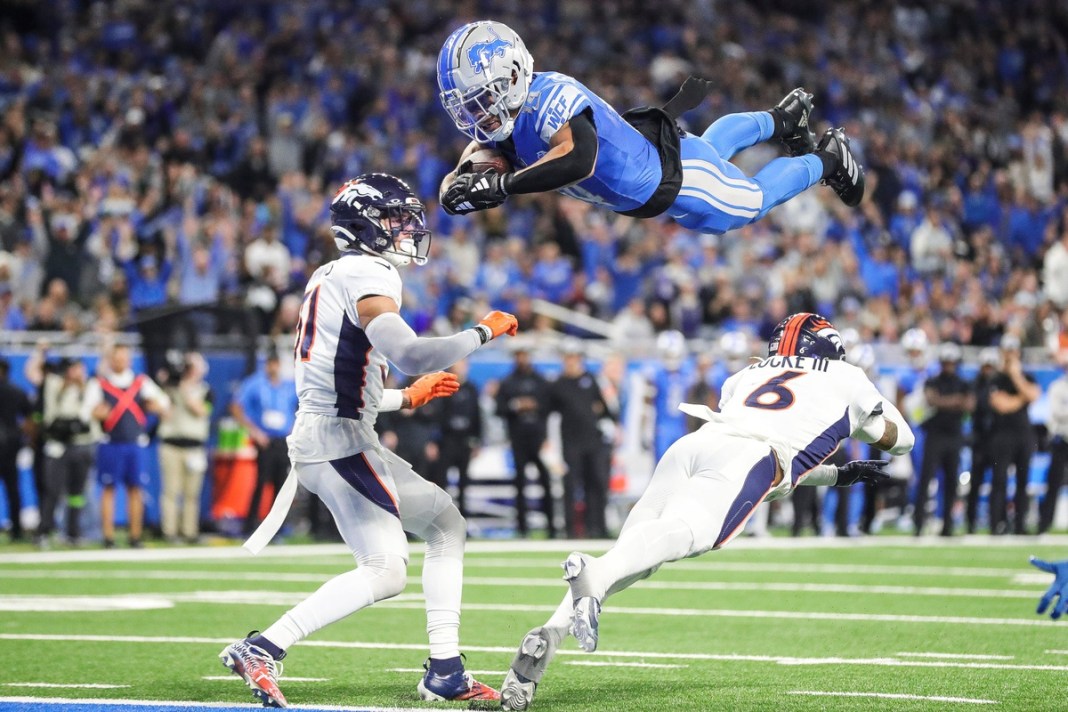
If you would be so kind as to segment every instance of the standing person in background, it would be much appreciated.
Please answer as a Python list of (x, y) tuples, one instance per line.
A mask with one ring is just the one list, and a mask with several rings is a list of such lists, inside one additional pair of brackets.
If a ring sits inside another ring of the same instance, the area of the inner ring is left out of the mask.
[(81, 542), (81, 514), (86, 504), (86, 487), (90, 470), (93, 464), (99, 429), (95, 432), (87, 404), (88, 379), (85, 365), (80, 359), (60, 359), (53, 372), (44, 373), (42, 387), (42, 423), (44, 438), (44, 486), (40, 495), (41, 524), (38, 534), (38, 545), (43, 548), (49, 547), (49, 538), (55, 527), (55, 509), (61, 497), (66, 496), (65, 524), (69, 544), (76, 546)]
[(979, 371), (973, 386), (975, 405), (972, 421), (972, 460), (969, 489), (967, 497), (966, 519), (967, 533), (974, 534), (977, 526), (979, 501), (986, 474), (992, 467), (994, 462), (993, 437), (994, 412), (990, 403), (990, 395), (997, 375), (1000, 356), (997, 347), (986, 347), (979, 352)]
[(582, 487), (585, 509), (584, 522), (586, 538), (603, 538), (607, 536), (605, 517), (607, 503), (608, 473), (603, 455), (604, 446), (600, 422), (602, 418), (610, 417), (610, 412), (595, 378), (586, 369), (583, 356), (576, 342), (568, 342), (564, 347), (562, 374), (551, 384), (549, 394), (550, 412), (558, 412), (562, 416), (560, 425), (563, 457), (567, 467), (564, 483), (565, 520), (568, 537), (573, 538), (577, 536), (575, 513), (577, 502), (576, 483)]
[(180, 535), (193, 544), (199, 536), (200, 504), (201, 492), (208, 463), (207, 444), (214, 398), (211, 389), (204, 380), (208, 370), (207, 363), (199, 353), (191, 352), (185, 355), (177, 382), (167, 383), (166, 391), (172, 402), (172, 408), (162, 420), (158, 432), (160, 439), (160, 461), (162, 481), (161, 502), (161, 527), (163, 535), (168, 541), (175, 542)]
[(257, 452), (257, 479), (251, 498), (245, 524), (245, 533), (251, 533), (259, 523), (259, 510), (265, 487), (270, 484), (276, 497), (288, 474), (290, 466), (286, 440), (293, 428), (298, 401), (294, 380), (282, 379), (278, 352), (272, 350), (267, 355), (263, 369), (246, 378), (241, 384), (230, 407), (231, 414), (238, 423), (247, 430)]
[(971, 384), (960, 376), (958, 369), (962, 356), (961, 346), (952, 342), (945, 342), (938, 347), (939, 373), (925, 381), (924, 388), (926, 400), (933, 412), (922, 426), (926, 436), (915, 508), (913, 513), (916, 537), (922, 535), (927, 513), (928, 489), (937, 472), (941, 471), (940, 490), (942, 506), (942, 523), (941, 536), (953, 536), (953, 511), (956, 501), (961, 449), (963, 445), (963, 421), (974, 408), (975, 402)]
[(1049, 386), (1048, 396), (1050, 413), (1047, 425), (1049, 430), (1051, 458), (1047, 482), (1047, 490), (1039, 508), (1040, 516), (1038, 530), (1039, 535), (1045, 533), (1052, 527), (1060, 490), (1068, 473), (1068, 351), (1062, 351), (1058, 357), (1065, 372)]
[(458, 487), (456, 499), (458, 508), (464, 517), (468, 516), (466, 492), (469, 481), (468, 471), (471, 460), (477, 453), (481, 445), (483, 424), (477, 387), (467, 380), (469, 367), (466, 359), (460, 359), (447, 370), (456, 376), (460, 388), (449, 398), (438, 403), (437, 415), (440, 428), (439, 455), (434, 468), (431, 480), (440, 487), (447, 490), (448, 472), (451, 468), (456, 467)]
[(5, 486), (12, 525), (11, 534), (12, 541), (20, 541), (23, 537), (21, 518), (22, 498), (19, 483), (19, 473), (17, 463), (18, 452), (22, 446), (25, 423), (32, 410), (32, 404), (27, 394), (19, 388), (9, 382), (10, 364), (6, 359), (0, 358), (0, 478)]
[(103, 437), (97, 449), (97, 463), (98, 477), (103, 489), (101, 501), (101, 517), (105, 549), (114, 547), (115, 485), (122, 482), (126, 489), (130, 547), (140, 549), (144, 514), (143, 489), (148, 483), (145, 455), (148, 442), (146, 410), (163, 416), (169, 408), (169, 398), (147, 374), (134, 374), (130, 347), (120, 344), (112, 347), (106, 361), (106, 368), (96, 378), (89, 381), (86, 406), (94, 418), (102, 423)]
[(557, 536), (554, 519), (554, 504), (549, 470), (541, 458), (540, 452), (547, 436), (547, 415), (549, 392), (549, 382), (535, 369), (528, 349), (521, 347), (514, 350), (514, 370), (501, 381), (496, 399), (498, 415), (505, 420), (512, 451), (515, 473), (517, 531), (522, 538), (528, 535), (527, 506), (525, 491), (528, 464), (536, 468), (539, 483), (543, 489), (542, 510), (547, 522), (547, 533), (550, 539)]
[(1031, 376), (1023, 372), (1021, 363), (1020, 340), (1012, 334), (1003, 337), (1000, 344), (1002, 359), (1001, 369), (995, 378), (989, 398), (994, 415), (992, 426), (993, 437), (992, 448), (995, 454), (990, 502), (991, 520), (991, 534), (1008, 534), (1007, 497), (1007, 479), (1010, 465), (1015, 468), (1015, 486), (1013, 530), (1015, 534), (1026, 534), (1026, 518), (1029, 502), (1027, 487), (1030, 463), (1035, 447), (1033, 431), (1027, 407), (1041, 395), (1040, 389)]

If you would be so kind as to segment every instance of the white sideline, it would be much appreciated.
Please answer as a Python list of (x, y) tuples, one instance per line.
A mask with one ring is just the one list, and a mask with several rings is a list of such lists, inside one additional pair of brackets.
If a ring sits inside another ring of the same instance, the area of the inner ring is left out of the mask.
[[(873, 666), (1021, 670), (1068, 672), (1068, 665), (1003, 664), (991, 662), (966, 662), (899, 660), (891, 657), (881, 658), (850, 659), (837, 657), (816, 658), (812, 657), (801, 658), (785, 656), (634, 651), (624, 651), (600, 649), (594, 653), (585, 653), (580, 650), (560, 649), (556, 655), (565, 656), (623, 658), (635, 658), (657, 660), (684, 660), (730, 662), (770, 662), (785, 665), (869, 665)], [(119, 642), (173, 645), (177, 644), (224, 645), (233, 642), (231, 638), (144, 636), (119, 636), (56, 634), (0, 634), (0, 640), (24, 640), (67, 642)], [(403, 650), (426, 651), (426, 643), (412, 644), (345, 641), (304, 640), (301, 647), (377, 650)], [(515, 647), (465, 645), (464, 650), (468, 652), (497, 653), (514, 653)]]
[(1015, 656), (1007, 655), (996, 655), (957, 653), (916, 652), (898, 652), (894, 654), (899, 657), (939, 658), (952, 658), (972, 660), (1012, 660)]
[(815, 696), (850, 697), (893, 699), (925, 701), (987, 705), (1000, 703), (994, 700), (939, 696), (926, 696), (909, 694), (866, 692), (843, 692), (821, 691), (791, 691), (787, 693), (792, 695)]

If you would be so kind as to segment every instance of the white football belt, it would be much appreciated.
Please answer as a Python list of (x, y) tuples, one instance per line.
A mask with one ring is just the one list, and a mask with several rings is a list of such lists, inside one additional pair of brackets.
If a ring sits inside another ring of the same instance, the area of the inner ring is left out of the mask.
[[(291, 468), (284, 483), (277, 493), (273, 504), (268, 515), (244, 543), (243, 548), (256, 555), (267, 546), (281, 528), (294, 500), (298, 484), (298, 477), (295, 470)], [(254, 512), (249, 514), (254, 517)]]

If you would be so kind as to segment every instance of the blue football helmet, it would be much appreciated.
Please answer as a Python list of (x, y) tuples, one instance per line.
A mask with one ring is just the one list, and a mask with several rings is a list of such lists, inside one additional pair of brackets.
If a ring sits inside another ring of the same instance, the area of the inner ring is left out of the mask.
[(810, 313), (797, 313), (787, 317), (778, 324), (772, 334), (768, 348), (768, 355), (801, 356), (839, 360), (844, 359), (845, 351), (840, 334), (828, 320), (818, 314)]
[(362, 251), (378, 255), (398, 267), (414, 262), (420, 265), (427, 261), (431, 240), (431, 231), (426, 228), (425, 208), (405, 182), (384, 172), (361, 175), (345, 183), (337, 192), (331, 204), (331, 231), (338, 249), (343, 252)]
[(459, 130), (480, 143), (503, 141), (512, 133), (515, 121), (512, 113), (518, 111), (526, 101), (533, 72), (533, 60), (519, 35), (503, 23), (492, 21), (480, 21), (464, 25), (449, 36), (438, 55), (437, 74), (441, 103)]

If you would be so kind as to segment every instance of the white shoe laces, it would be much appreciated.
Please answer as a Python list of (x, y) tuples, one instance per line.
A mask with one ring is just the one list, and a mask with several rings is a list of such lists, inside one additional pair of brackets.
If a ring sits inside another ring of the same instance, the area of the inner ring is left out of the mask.
[(239, 653), (244, 663), (260, 662), (267, 668), (272, 679), (276, 680), (282, 677), (284, 668), (283, 663), (275, 659), (261, 647), (246, 642)]

